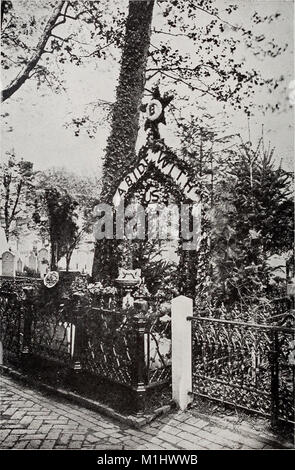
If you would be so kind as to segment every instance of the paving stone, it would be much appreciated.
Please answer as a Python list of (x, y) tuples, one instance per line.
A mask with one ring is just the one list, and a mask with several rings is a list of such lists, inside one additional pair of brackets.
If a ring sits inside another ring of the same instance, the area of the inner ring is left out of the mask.
[(87, 436), (86, 439), (87, 441), (91, 443), (98, 442), (99, 442), (100, 438), (92, 435), (91, 434)]
[(125, 440), (123, 446), (124, 444), (124, 449), (127, 450), (134, 450), (138, 449), (138, 444), (131, 439), (129, 440)]
[(159, 445), (148, 444), (144, 446), (143, 449), (151, 451), (152, 450), (165, 450), (164, 447), (163, 447)]
[(205, 449), (210, 450), (220, 450), (224, 449), (223, 446), (219, 445), (219, 444), (208, 441), (204, 442), (203, 440), (203, 447), (204, 445)]
[(30, 440), (28, 441), (37, 440), (43, 440), (45, 436), (42, 434), (27, 434), (24, 436), (20, 436), (19, 440)]
[(195, 418), (197, 417), (191, 417), (184, 423), (187, 425), (192, 425), (197, 428), (202, 429), (210, 424), (208, 423), (210, 422), (200, 419)]
[(38, 430), (42, 424), (43, 422), (43, 420), (39, 419), (35, 419), (28, 425), (27, 429), (29, 429)]
[(83, 441), (83, 440), (85, 436), (82, 434), (83, 435), (79, 434), (75, 434), (72, 436), (72, 440), (75, 441)]
[(14, 434), (19, 436), (22, 435), (26, 435), (31, 433), (31, 430), (23, 429), (14, 429), (10, 431), (13, 436)]
[(0, 441), (4, 440), (10, 433), (11, 432), (10, 429), (5, 429), (7, 430), (1, 430), (0, 433)]
[(56, 441), (54, 440), (44, 440), (42, 444), (41, 445), (40, 449), (53, 449)]
[(150, 443), (158, 445), (162, 445), (164, 441), (158, 437), (155, 437), (151, 439), (150, 442)]
[(32, 423), (33, 419), (33, 417), (29, 416), (25, 416), (21, 418), (20, 423), (20, 424), (24, 425), (28, 425)]
[(162, 447), (167, 450), (174, 450), (176, 449), (175, 445), (173, 445), (169, 443), (163, 441), (162, 443)]
[[(179, 429), (174, 426), (169, 425), (171, 424), (167, 424), (160, 428), (159, 427), (159, 431), (174, 435), (177, 434), (178, 430)], [(182, 425), (181, 427), (182, 429), (184, 425)], [(154, 434), (154, 429), (153, 432)]]
[(39, 427), (38, 432), (40, 432), (46, 434), (52, 429), (52, 425), (45, 425), (43, 424)]
[[(15, 424), (5, 423), (5, 429), (9, 430), (10, 428), (10, 430), (15, 429), (23, 429), (23, 426), (20, 424)], [(4, 423), (2, 424), (3, 426), (4, 428)]]
[(82, 443), (82, 441), (72, 441), (74, 442), (70, 442), (68, 446), (69, 449), (81, 449)]
[(13, 448), (16, 449), (25, 449), (29, 443), (30, 442), (26, 440), (24, 441), (20, 441), (15, 444)]
[(71, 438), (72, 434), (61, 434), (58, 438), (57, 443), (58, 441), (58, 445), (59, 444), (67, 445), (69, 442)]
[(3, 442), (7, 444), (8, 443), (15, 443), (18, 439), (19, 437), (15, 435), (11, 435), (11, 433)]
[(106, 438), (107, 438), (107, 434), (103, 433), (105, 432), (100, 432), (97, 431), (93, 432), (93, 436), (94, 435), (98, 437), (103, 439)]
[(28, 444), (26, 448), (29, 449), (39, 449), (40, 446), (42, 442), (42, 440), (31, 440)]
[[(20, 411), (16, 411), (11, 417), (11, 419), (16, 420), (21, 420), (24, 416), (26, 413), (26, 411), (24, 410)], [(30, 419), (30, 418), (26, 416), (25, 419)]]
[(180, 437), (176, 436), (174, 436), (170, 434), (163, 432), (159, 431), (161, 432), (157, 433), (157, 437), (158, 437), (164, 441), (169, 442), (167, 443), (177, 444), (181, 439)]
[(46, 439), (52, 440), (51, 439), (57, 440), (61, 432), (60, 430), (56, 430), (54, 429), (52, 430), (47, 434)]

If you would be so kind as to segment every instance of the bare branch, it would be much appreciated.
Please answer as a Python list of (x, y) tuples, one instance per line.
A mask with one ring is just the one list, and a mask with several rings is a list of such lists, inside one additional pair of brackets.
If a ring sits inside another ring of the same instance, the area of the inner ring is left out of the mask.
[(215, 97), (215, 96), (211, 91), (210, 93), (209, 87), (205, 90), (195, 86), (185, 80), (178, 75), (179, 76), (174, 76), (169, 74), (166, 72), (161, 71), (160, 73), (165, 76), (175, 81), (179, 81), (183, 83), (188, 86), (191, 90), (200, 91), (203, 95), (208, 94)]
[(157, 28), (153, 28), (153, 33), (160, 34), (161, 34), (167, 35), (175, 37), (181, 36), (188, 37), (188, 35), (184, 33), (173, 33), (165, 31), (157, 30), (155, 29)]
[(63, 42), (68, 40), (68, 38), (63, 38), (59, 36), (52, 33), (51, 36), (52, 37), (57, 39), (63, 41)]
[(17, 189), (17, 193), (14, 205), (12, 210), (11, 213), (9, 220), (9, 227), (16, 214), (16, 211), (19, 200), (20, 195), (23, 183), (23, 181), (21, 180), (18, 185)]
[(196, 8), (206, 13), (211, 16), (215, 17), (216, 18), (221, 22), (227, 25), (232, 29), (235, 31), (243, 29), (241, 27), (234, 25), (223, 19), (218, 15), (203, 8), (199, 6), (196, 6)]

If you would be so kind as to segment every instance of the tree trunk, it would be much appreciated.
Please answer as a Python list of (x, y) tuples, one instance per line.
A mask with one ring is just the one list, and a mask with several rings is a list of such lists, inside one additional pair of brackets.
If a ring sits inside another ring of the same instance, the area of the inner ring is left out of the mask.
[[(120, 73), (112, 119), (111, 133), (108, 140), (103, 171), (103, 180), (102, 197), (103, 201), (110, 203), (117, 186), (124, 175), (134, 163), (136, 158), (135, 149), (139, 126), (139, 109), (144, 91), (146, 66), (150, 42), (152, 17), (154, 4), (154, 0), (130, 0), (128, 17), (126, 22), (125, 41), (122, 56)], [(96, 244), (93, 266), (93, 277), (98, 278), (112, 277), (117, 268), (116, 252), (117, 244), (112, 240), (104, 240)]]
[(70, 264), (72, 256), (74, 249), (75, 248), (71, 249), (67, 252), (66, 257), (66, 270), (68, 273), (70, 266)]
[(50, 269), (51, 271), (55, 271), (57, 268), (57, 264), (55, 248), (55, 244), (51, 244), (51, 256)]

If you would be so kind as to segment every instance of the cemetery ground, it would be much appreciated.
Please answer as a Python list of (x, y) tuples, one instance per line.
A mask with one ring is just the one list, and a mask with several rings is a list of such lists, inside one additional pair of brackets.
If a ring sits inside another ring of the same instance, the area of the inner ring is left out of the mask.
[(184, 412), (175, 410), (166, 415), (161, 416), (142, 428), (136, 429), (56, 396), (46, 394), (8, 375), (1, 372), (1, 386), (0, 390), (2, 414), (1, 418), (0, 449), (69, 449), (128, 450), (242, 450), (293, 449), (294, 445), (291, 435), (271, 432), (268, 420), (254, 416), (249, 416), (239, 413), (214, 407), (204, 409), (204, 404), (196, 404), (190, 409)]

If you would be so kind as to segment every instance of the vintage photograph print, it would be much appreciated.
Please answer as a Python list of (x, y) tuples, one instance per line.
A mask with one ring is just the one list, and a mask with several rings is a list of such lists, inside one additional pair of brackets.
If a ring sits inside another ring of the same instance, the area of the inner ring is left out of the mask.
[(247, 456), (274, 450), (294, 450), (295, 399), (294, 138), (295, 77), (294, 72), (294, 0), (1, 0), (1, 150), (0, 173), (0, 377), (1, 411), (0, 452), (21, 450), (24, 456), (46, 450), (50, 457), (58, 451), (84, 450), (95, 456), (93, 464), (132, 467), (157, 464), (202, 465), (214, 450), (221, 458), (229, 451), (246, 451)]

